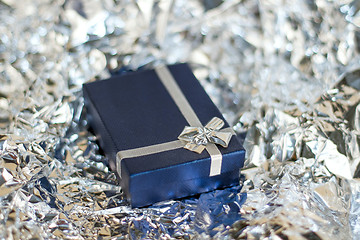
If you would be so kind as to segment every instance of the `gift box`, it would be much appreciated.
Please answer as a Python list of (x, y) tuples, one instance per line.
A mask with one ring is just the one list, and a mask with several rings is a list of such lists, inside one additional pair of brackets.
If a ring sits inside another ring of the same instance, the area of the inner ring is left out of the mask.
[(109, 79), (85, 84), (83, 90), (89, 123), (94, 130), (99, 140), (100, 145), (108, 158), (110, 167), (117, 173), (122, 189), (133, 207), (146, 206), (163, 200), (180, 198), (234, 185), (239, 183), (239, 169), (243, 166), (245, 151), (219, 111), (208, 96), (196, 78), (187, 64), (177, 64), (175, 65), (158, 67), (152, 70), (145, 70), (137, 71), (118, 76), (114, 76)]

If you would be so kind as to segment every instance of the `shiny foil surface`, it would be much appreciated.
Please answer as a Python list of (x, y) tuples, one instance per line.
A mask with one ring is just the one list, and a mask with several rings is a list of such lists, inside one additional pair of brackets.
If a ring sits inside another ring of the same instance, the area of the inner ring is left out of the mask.
[[(213, 0), (189, 1), (175, 0), (103, 0), (1, 0), (0, 6), (0, 239), (312, 239), (360, 239), (360, 233), (360, 90), (360, 3), (355, 0), (257, 0), (229, 1)], [(241, 137), (247, 132), (244, 144), (247, 151), (246, 163), (238, 186), (184, 199), (162, 202), (146, 208), (131, 209), (117, 184), (115, 175), (110, 171), (93, 134), (88, 131), (81, 92), (82, 84), (133, 69), (186, 61), (190, 63), (195, 74), (211, 97)]]

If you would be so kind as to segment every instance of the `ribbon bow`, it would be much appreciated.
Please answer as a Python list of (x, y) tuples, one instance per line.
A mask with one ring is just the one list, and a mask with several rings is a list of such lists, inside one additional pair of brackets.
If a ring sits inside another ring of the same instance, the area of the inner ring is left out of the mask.
[(218, 117), (214, 117), (203, 127), (194, 127), (186, 126), (177, 139), (187, 142), (184, 148), (195, 152), (200, 154), (206, 147), (207, 144), (210, 143), (218, 144), (226, 148), (232, 136), (232, 132), (226, 131), (226, 129), (220, 130), (224, 125), (224, 121)]

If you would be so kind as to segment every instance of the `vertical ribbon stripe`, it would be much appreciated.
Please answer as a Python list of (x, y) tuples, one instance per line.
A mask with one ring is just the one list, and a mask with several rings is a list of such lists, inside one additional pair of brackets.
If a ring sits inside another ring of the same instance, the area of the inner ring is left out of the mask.
[[(184, 95), (176, 81), (173, 76), (169, 70), (166, 66), (156, 67), (155, 71), (161, 81), (179, 109), (182, 114), (191, 127), (204, 127), (192, 108), (190, 104)], [(147, 155), (171, 150), (180, 148), (185, 145), (179, 141), (173, 141), (173, 142), (158, 144), (149, 146), (126, 150), (120, 151), (117, 154), (117, 170), (121, 178), (121, 163), (122, 159)], [(221, 174), (222, 159), (222, 155), (220, 151), (216, 145), (212, 143), (206, 145), (205, 150), (209, 153), (211, 160), (210, 172), (209, 176), (213, 176)]]
[(190, 104), (182, 92), (180, 88), (172, 75), (169, 70), (166, 66), (163, 66), (155, 68), (155, 71), (159, 77), (159, 78), (172, 98), (182, 114), (190, 125), (196, 127), (202, 127), (202, 124), (195, 113)]
[[(203, 127), (201, 122), (192, 108), (190, 104), (185, 97), (176, 81), (169, 70), (166, 66), (156, 67), (155, 70), (157, 74), (179, 109), (182, 114), (191, 126), (196, 127)], [(215, 144), (210, 143), (205, 148), (209, 154), (211, 158), (210, 176), (219, 175), (221, 172), (222, 159), (222, 155), (218, 148)]]

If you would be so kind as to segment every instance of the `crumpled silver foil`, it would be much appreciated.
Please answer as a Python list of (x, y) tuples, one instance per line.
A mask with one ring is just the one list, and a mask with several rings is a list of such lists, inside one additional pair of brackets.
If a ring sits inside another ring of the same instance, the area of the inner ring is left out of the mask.
[[(159, 0), (155, 1), (99, 0), (1, 0), (0, 5), (0, 147), (0, 239), (257, 239), (360, 239), (360, 233), (360, 73), (360, 3), (355, 0), (274, 1), (268, 0), (251, 1), (219, 0), (186, 1)], [(162, 202), (146, 208), (131, 209), (125, 199), (97, 144), (96, 138), (88, 129), (81, 91), (83, 83), (100, 79), (129, 70), (184, 61), (190, 62), (195, 74), (211, 97), (240, 136), (247, 135), (243, 143), (248, 153), (239, 185), (189, 198)]]

